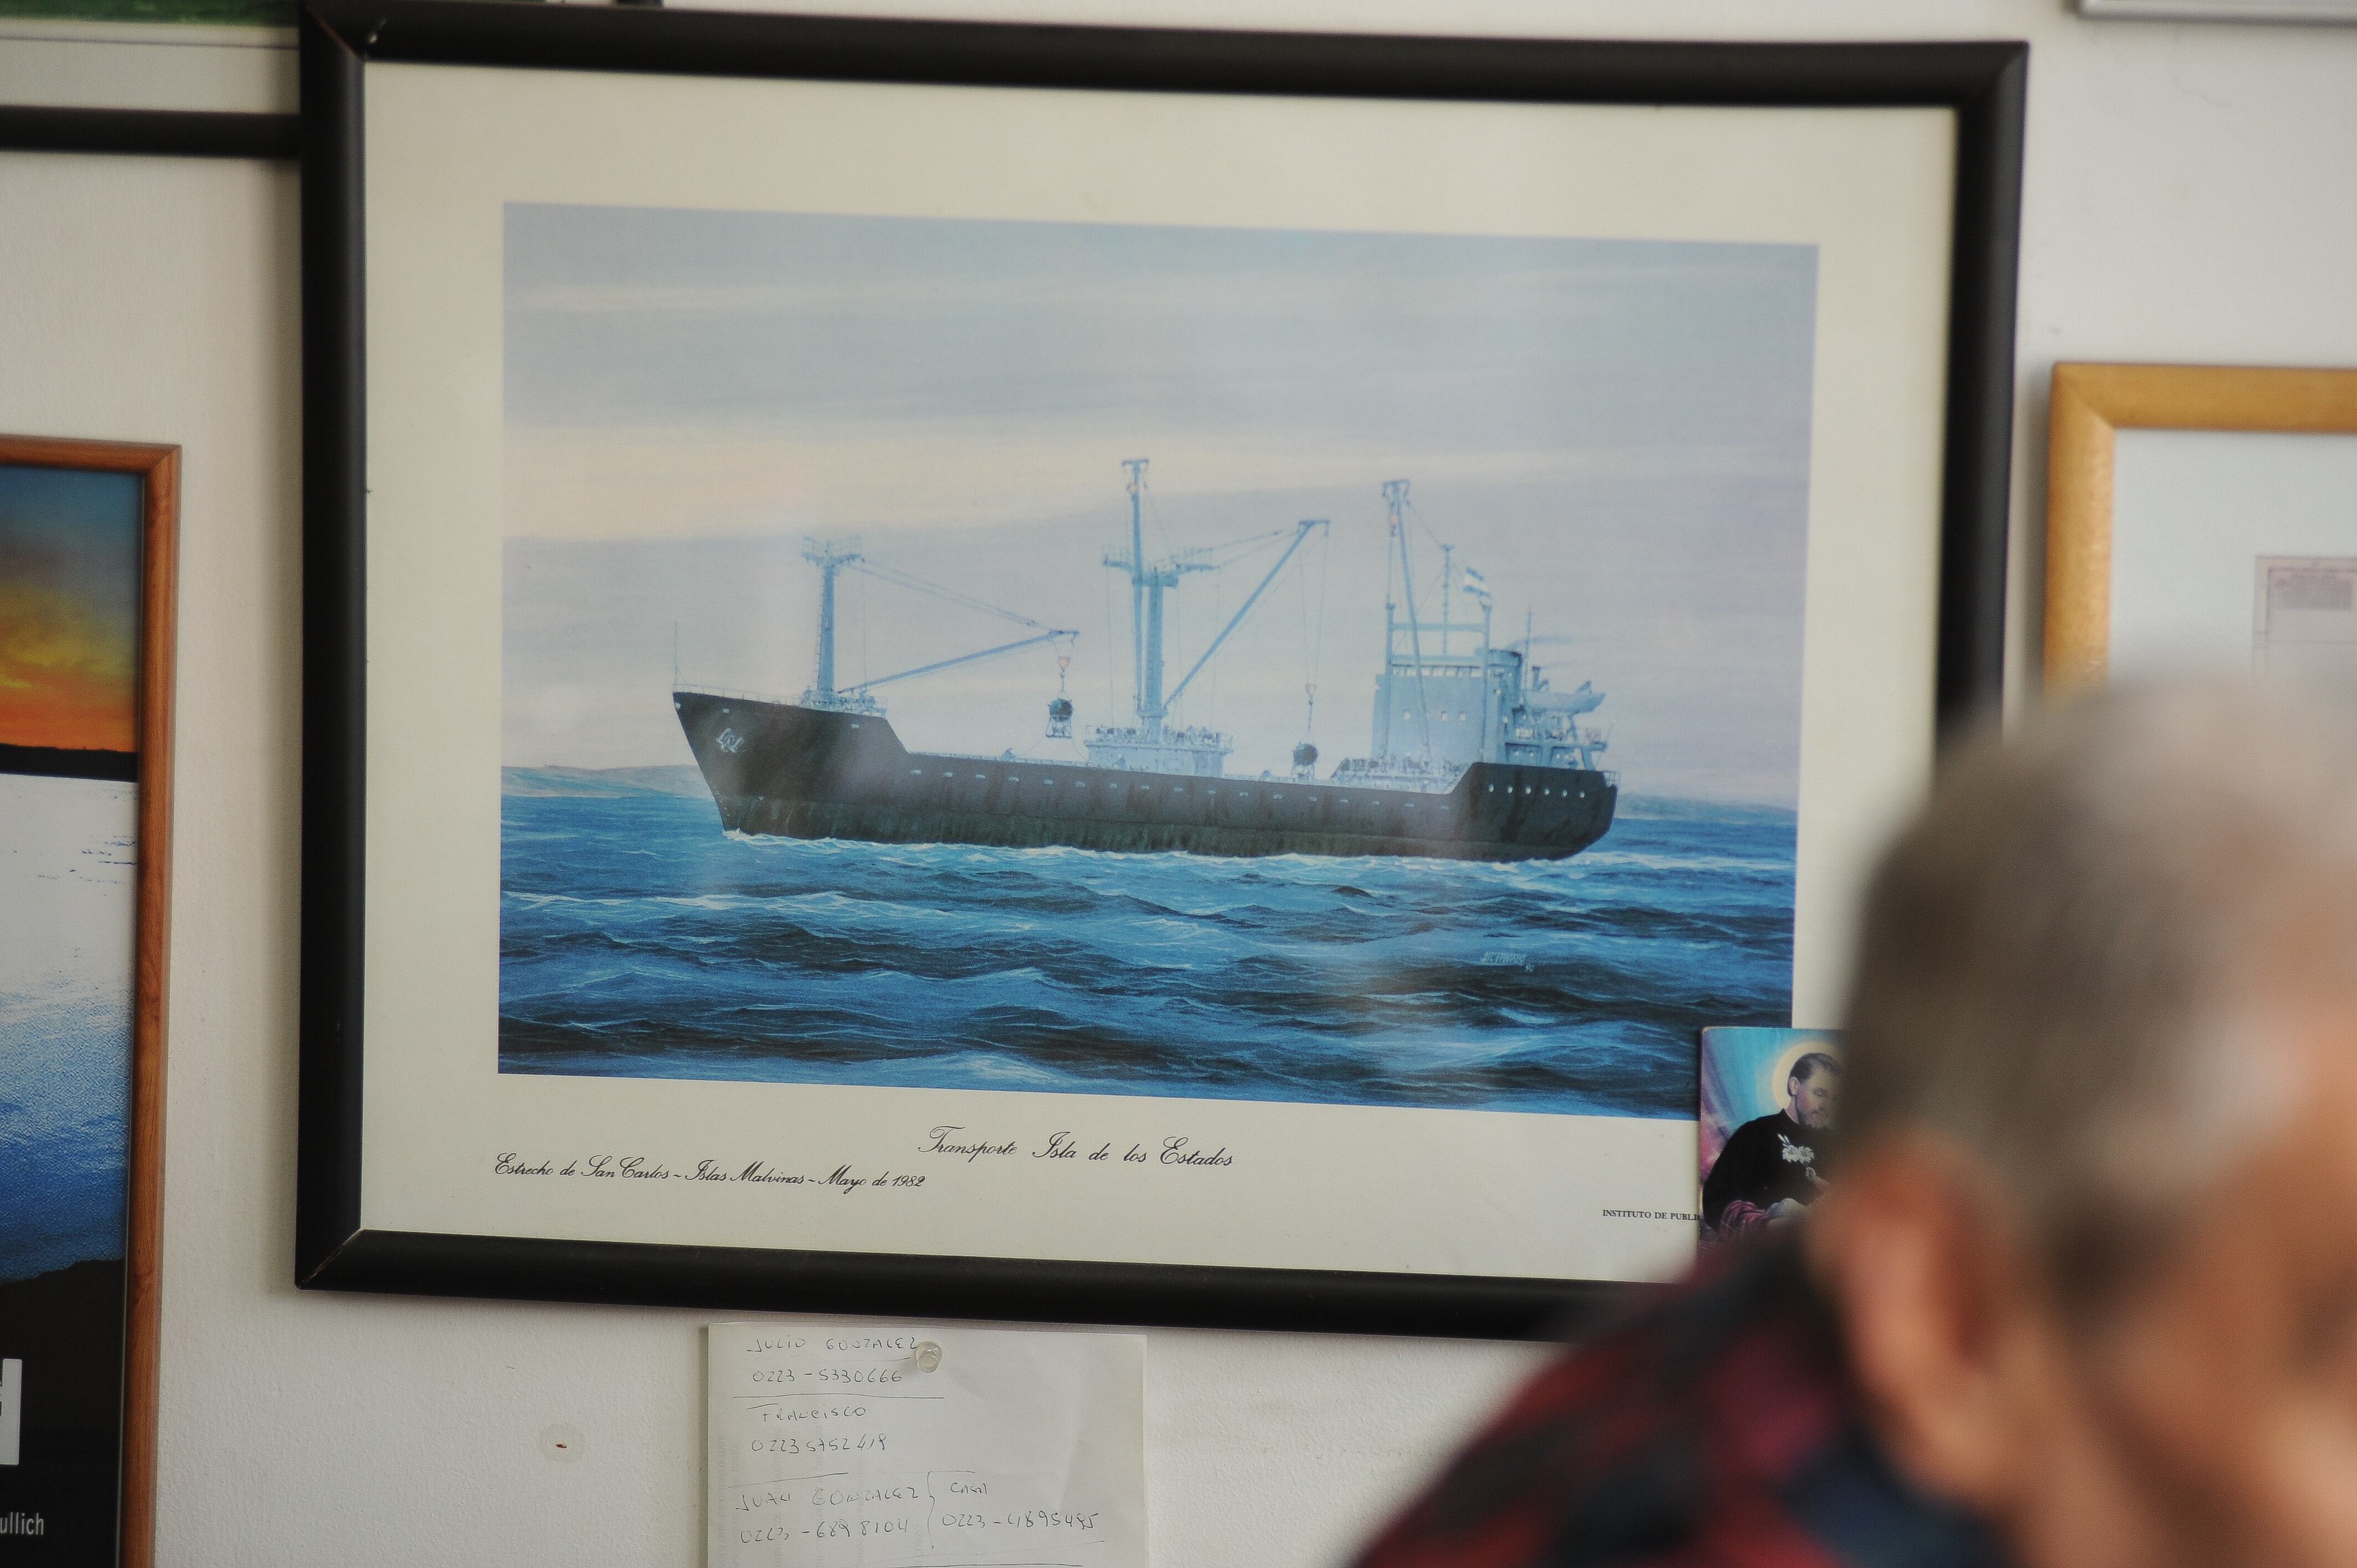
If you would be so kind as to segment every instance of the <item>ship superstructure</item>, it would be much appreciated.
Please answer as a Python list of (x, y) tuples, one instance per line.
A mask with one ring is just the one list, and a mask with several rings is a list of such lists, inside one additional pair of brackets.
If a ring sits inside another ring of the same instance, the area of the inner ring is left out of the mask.
[[(1369, 755), (1343, 761), (1321, 782), (1307, 725), (1288, 778), (1228, 776), (1233, 738), (1209, 726), (1174, 723), (1176, 705), (1327, 520), (1312, 519), (1222, 545), (1148, 556), (1142, 514), (1146, 459), (1125, 460), (1130, 516), (1125, 549), (1103, 557), (1131, 585), (1132, 722), (1086, 726), (1080, 761), (909, 752), (871, 693), (877, 687), (1037, 647), (1055, 647), (1060, 681), (1048, 709), (1048, 736), (1071, 742), (1075, 708), (1060, 682), (1076, 634), (868, 560), (854, 542), (810, 541), (805, 554), (822, 575), (816, 675), (798, 703), (678, 686), (673, 707), (728, 831), (793, 836), (1251, 855), (1283, 854), (1415, 855), (1499, 860), (1566, 857), (1603, 836), (1613, 818), (1618, 779), (1596, 766), (1606, 740), (1577, 722), (1604, 700), (1587, 685), (1557, 694), (1530, 660), (1534, 640), (1500, 649), (1491, 639), (1491, 598), (1478, 571), (1460, 573), (1445, 544), (1437, 621), (1423, 620), (1417, 608), (1406, 480), (1387, 483), (1385, 654), (1376, 680)], [(1030, 635), (845, 688), (836, 680), (834, 609), (837, 575), (850, 569), (1006, 618)], [(1165, 690), (1167, 599), (1189, 575), (1217, 571), (1271, 547), (1277, 559), (1178, 681)], [(1480, 621), (1457, 618), (1458, 597), (1479, 605)]]
[[(1552, 691), (1532, 660), (1534, 639), (1503, 649), (1492, 645), (1493, 596), (1479, 570), (1458, 568), (1453, 547), (1444, 544), (1437, 621), (1423, 619), (1416, 604), (1409, 517), (1409, 480), (1395, 478), (1383, 486), (1388, 522), (1384, 659), (1374, 690), (1369, 756), (1340, 762), (1334, 779), (1358, 785), (1425, 790), (1448, 788), (1465, 768), (1480, 761), (1595, 771), (1609, 742), (1577, 722), (1605, 701), (1587, 682), (1568, 693)], [(1461, 597), (1478, 606), (1479, 622), (1458, 618), (1454, 607)]]

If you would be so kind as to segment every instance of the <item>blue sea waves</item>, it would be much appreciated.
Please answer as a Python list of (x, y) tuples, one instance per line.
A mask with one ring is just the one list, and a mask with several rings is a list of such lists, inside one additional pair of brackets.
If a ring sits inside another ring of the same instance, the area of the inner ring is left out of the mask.
[(1492, 865), (1430, 860), (1295, 856), (1258, 859), (792, 840), (724, 834), (710, 800), (651, 791), (504, 797), (500, 1057), (502, 1071), (1183, 1097), (1672, 1117), (1695, 1115), (1697, 1031), (1705, 1025), (1789, 1022), (1794, 831), (1789, 812), (1628, 800), (1607, 839), (1571, 861)]
[(613, 797), (505, 796), (499, 1068), (515, 1073), (691, 1078), (1527, 1111), (1677, 1118), (1695, 1116), (1695, 1041), (1703, 1024), (1784, 1024), (1792, 1011), (1792, 815), (1713, 806), (1625, 806), (1612, 833), (1571, 862), (1481, 863), (1295, 856), (1243, 861), (1166, 854), (818, 842), (723, 834), (710, 800), (651, 793)]
[(129, 976), (107, 976), (113, 986), (93, 987), (81, 976), (63, 976), (35, 991), (0, 993), (0, 1281), (27, 1278), (88, 1260), (124, 1256), (130, 1019)]

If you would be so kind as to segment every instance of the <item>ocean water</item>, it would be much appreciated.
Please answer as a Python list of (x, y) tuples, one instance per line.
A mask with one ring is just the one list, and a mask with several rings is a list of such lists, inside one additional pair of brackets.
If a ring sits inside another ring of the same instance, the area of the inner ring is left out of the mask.
[(0, 1281), (30, 1278), (84, 1260), (123, 1257), (135, 883), (136, 787), (129, 783), (0, 774)]
[(1293, 856), (1256, 859), (793, 840), (724, 834), (709, 798), (621, 785), (519, 793), (514, 774), (503, 800), (500, 1062), (502, 1071), (1165, 1096), (1692, 1118), (1695, 1112), (1697, 1032), (1705, 1024), (1784, 1024), (1790, 1013), (1794, 823), (1790, 813), (1626, 800), (1609, 836), (1571, 861), (1495, 865), (1447, 861)]

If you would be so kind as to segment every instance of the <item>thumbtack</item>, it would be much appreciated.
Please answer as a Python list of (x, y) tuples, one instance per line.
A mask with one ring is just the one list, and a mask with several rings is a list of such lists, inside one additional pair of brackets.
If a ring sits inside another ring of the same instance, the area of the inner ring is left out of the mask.
[(929, 1373), (937, 1369), (942, 1359), (942, 1348), (935, 1342), (926, 1341), (920, 1344), (914, 1350), (914, 1359), (919, 1370)]

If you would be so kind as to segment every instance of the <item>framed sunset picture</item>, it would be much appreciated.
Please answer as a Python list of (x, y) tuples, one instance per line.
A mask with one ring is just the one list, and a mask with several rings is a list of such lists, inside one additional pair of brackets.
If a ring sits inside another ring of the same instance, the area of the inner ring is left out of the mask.
[(144, 1564), (150, 1561), (160, 1185), (177, 447), (0, 436), (0, 1527), (33, 1563)]

